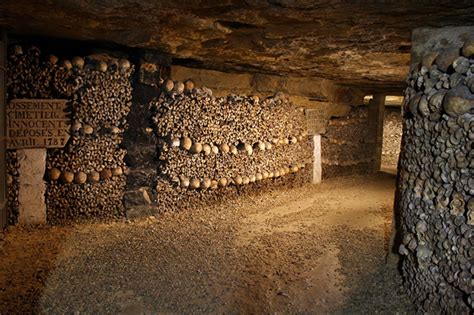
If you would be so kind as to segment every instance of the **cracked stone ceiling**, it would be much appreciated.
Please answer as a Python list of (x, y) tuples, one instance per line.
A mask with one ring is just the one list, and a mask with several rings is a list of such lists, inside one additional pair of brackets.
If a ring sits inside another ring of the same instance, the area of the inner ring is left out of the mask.
[(410, 31), (417, 27), (436, 27), (474, 24), (474, 4), (467, 1), (373, 1), (246, 0), (199, 1), (169, 0), (162, 1), (144, 0), (50, 0), (46, 1), (4, 0), (0, 2), (0, 24), (7, 25), (13, 33), (25, 35), (38, 35), (83, 40), (105, 41), (132, 47), (148, 48), (171, 54), (174, 63), (233, 72), (256, 72), (300, 76), (314, 76), (332, 79), (341, 84), (362, 87), (370, 86), (375, 90), (397, 90), (403, 87), (410, 57)]

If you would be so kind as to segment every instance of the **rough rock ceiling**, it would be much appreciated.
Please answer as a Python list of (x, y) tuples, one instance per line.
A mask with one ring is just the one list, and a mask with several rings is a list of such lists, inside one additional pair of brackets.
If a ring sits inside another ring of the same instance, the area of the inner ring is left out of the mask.
[(19, 34), (52, 36), (73, 39), (107, 41), (129, 46), (155, 49), (172, 54), (176, 63), (227, 71), (246, 71), (301, 76), (316, 76), (333, 79), (343, 84), (394, 90), (402, 87), (408, 68), (410, 49), (410, 31), (417, 27), (439, 27), (449, 25), (474, 25), (474, 3), (467, 1), (369, 1), (249, 0), (245, 1), (233, 0), (209, 1), (187, 0), (86, 0), (82, 1), (70, 0), (29, 1), (25, 0), (2, 0), (0, 4), (0, 24), (6, 24)]

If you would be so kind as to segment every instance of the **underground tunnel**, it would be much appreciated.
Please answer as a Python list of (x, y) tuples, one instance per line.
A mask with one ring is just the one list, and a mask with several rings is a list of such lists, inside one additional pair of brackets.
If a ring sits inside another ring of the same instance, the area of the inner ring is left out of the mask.
[(434, 2), (264, 1), (48, 1), (8, 0), (0, 2), (0, 227), (0, 314), (86, 314), (227, 313), (260, 314), (472, 314), (474, 306), (474, 200), (474, 5), (467, 3)]

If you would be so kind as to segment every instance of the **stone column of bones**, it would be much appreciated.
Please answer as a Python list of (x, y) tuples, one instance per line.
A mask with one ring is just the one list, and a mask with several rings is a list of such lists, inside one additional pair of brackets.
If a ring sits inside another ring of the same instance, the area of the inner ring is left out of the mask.
[(407, 81), (408, 87), (405, 92), (404, 117), (404, 142), (402, 146), (400, 178), (402, 243), (398, 249), (403, 256), (403, 271), (406, 281), (406, 287), (421, 312), (432, 313), (450, 313), (465, 314), (472, 313), (474, 306), (474, 296), (472, 288), (474, 249), (474, 146), (474, 40), (465, 41), (464, 46), (425, 55), (422, 61), (410, 74)]

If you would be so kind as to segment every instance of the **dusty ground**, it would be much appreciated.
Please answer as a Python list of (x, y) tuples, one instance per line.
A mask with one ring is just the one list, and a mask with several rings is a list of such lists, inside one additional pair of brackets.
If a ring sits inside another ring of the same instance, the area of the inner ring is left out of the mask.
[(377, 176), (328, 180), (320, 186), (310, 186), (284, 191), (267, 193), (240, 201), (203, 210), (190, 211), (128, 223), (120, 222), (59, 227), (48, 227), (32, 230), (11, 228), (0, 243), (0, 309), (2, 314), (49, 313), (119, 313), (126, 314), (151, 313), (231, 313), (371, 314), (375, 313), (392, 314), (414, 313), (401, 290), (401, 280), (393, 266), (386, 266), (384, 262), (390, 230), (391, 211), (393, 200), (394, 177), (385, 173)]

